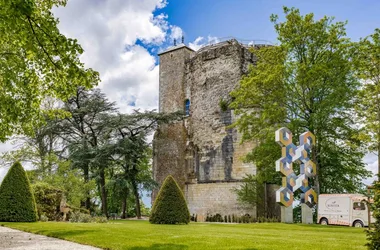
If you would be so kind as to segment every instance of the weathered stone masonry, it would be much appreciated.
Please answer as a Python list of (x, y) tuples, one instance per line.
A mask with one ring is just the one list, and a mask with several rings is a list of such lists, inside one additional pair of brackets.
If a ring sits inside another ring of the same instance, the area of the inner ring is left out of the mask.
[[(197, 214), (200, 221), (207, 213), (212, 214), (218, 213), (224, 215), (233, 214), (242, 215), (248, 213), (255, 216), (255, 211), (247, 211), (237, 203), (237, 198), (232, 189), (238, 187), (242, 178), (247, 174), (255, 174), (257, 169), (251, 164), (245, 163), (241, 160), (253, 147), (251, 143), (240, 144), (241, 136), (236, 129), (228, 127), (236, 120), (233, 110), (227, 109), (223, 110), (219, 102), (230, 102), (229, 93), (237, 87), (241, 78), (248, 70), (248, 65), (255, 63), (255, 57), (246, 47), (235, 40), (231, 40), (214, 45), (207, 46), (195, 52), (183, 44), (171, 48), (160, 54), (160, 79), (159, 108), (160, 112), (172, 112), (185, 109), (186, 100), (190, 101), (189, 114), (185, 120), (174, 124), (162, 126), (156, 132), (153, 143), (154, 147), (153, 166), (154, 178), (160, 185), (168, 174), (172, 174), (183, 190), (187, 200), (191, 214)], [(154, 193), (152, 199), (156, 198)]]

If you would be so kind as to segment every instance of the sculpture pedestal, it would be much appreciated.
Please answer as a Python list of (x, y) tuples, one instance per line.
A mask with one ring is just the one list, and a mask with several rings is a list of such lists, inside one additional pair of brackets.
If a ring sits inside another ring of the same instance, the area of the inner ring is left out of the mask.
[(303, 224), (313, 224), (313, 216), (312, 209), (308, 206), (305, 204), (301, 204), (302, 223)]
[(291, 206), (287, 207), (281, 206), (281, 222), (286, 223), (293, 223), (293, 207)]

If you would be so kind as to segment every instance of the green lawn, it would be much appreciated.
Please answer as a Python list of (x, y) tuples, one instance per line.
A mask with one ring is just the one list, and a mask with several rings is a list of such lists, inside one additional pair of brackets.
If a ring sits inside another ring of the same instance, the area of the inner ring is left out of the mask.
[(65, 223), (54, 222), (20, 223), (0, 223), (5, 226), (26, 231), (50, 236), (107, 249), (130, 249), (134, 250), (153, 249), (200, 249), (204, 250), (213, 249), (321, 249), (365, 249), (366, 237), (363, 229), (344, 227), (330, 226), (271, 223), (253, 224), (222, 224), (192, 223), (188, 225), (152, 225), (145, 221), (118, 221), (105, 224)]

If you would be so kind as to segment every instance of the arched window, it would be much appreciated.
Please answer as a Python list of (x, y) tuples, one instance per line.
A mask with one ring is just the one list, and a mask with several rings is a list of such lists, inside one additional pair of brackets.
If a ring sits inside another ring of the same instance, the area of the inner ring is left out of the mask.
[(190, 101), (191, 100), (187, 99), (185, 101), (185, 113), (187, 116), (190, 115)]

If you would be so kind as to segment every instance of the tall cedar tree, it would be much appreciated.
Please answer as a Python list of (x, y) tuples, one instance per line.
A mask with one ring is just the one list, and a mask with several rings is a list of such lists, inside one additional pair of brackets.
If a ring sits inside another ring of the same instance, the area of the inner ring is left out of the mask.
[(376, 152), (378, 159), (378, 173), (380, 173), (380, 29), (376, 29), (373, 34), (359, 42), (357, 47), (355, 47), (357, 55), (356, 59), (359, 76), (364, 82), (362, 89), (360, 89), (358, 107), (359, 115), (362, 119), (361, 123), (365, 124), (365, 129), (369, 145), (369, 151)]
[[(155, 131), (160, 124), (170, 123), (171, 122), (183, 118), (183, 112), (178, 112), (167, 114), (161, 114), (154, 111), (149, 111), (141, 112), (136, 110), (131, 114), (116, 114), (107, 124), (114, 129), (113, 137), (117, 139), (115, 145), (105, 148), (109, 155), (117, 155), (117, 161), (123, 171), (115, 176), (119, 182), (123, 184), (125, 190), (123, 200), (123, 204), (126, 204), (127, 186), (130, 186), (134, 197), (137, 217), (141, 219), (140, 203), (139, 186), (142, 186), (146, 189), (150, 190), (156, 186), (149, 171), (150, 169), (149, 159), (151, 158), (151, 151), (150, 146), (146, 140), (146, 136)], [(123, 215), (125, 215), (125, 205), (123, 205)]]
[(165, 180), (162, 186), (154, 203), (149, 221), (154, 224), (188, 224), (190, 221), (190, 214), (186, 202), (185, 198), (180, 188), (174, 179), (170, 174)]
[[(100, 152), (100, 147), (104, 144), (108, 143), (108, 136), (111, 129), (106, 118), (111, 114), (116, 111), (115, 104), (109, 101), (99, 89), (87, 90), (82, 88), (78, 88), (75, 96), (71, 97), (64, 105), (64, 110), (70, 114), (62, 123), (60, 129), (59, 133), (64, 142), (67, 146), (68, 152), (68, 157), (71, 161), (74, 167), (82, 170), (84, 175), (84, 179), (86, 183), (90, 182), (92, 174), (97, 177), (102, 203), (102, 211), (105, 216), (108, 216), (107, 205), (106, 174), (105, 169), (108, 165), (109, 159), (102, 157), (96, 157)], [(85, 204), (87, 209), (90, 209), (90, 196), (89, 194)]]
[(74, 94), (78, 86), (92, 87), (99, 82), (98, 73), (90, 69), (85, 69), (78, 57), (84, 52), (77, 40), (68, 38), (61, 34), (58, 28), (58, 19), (53, 16), (52, 8), (66, 5), (67, 0), (5, 0), (0, 2), (0, 14), (1, 18), (0, 27), (0, 84), (1, 88), (0, 95), (0, 141), (4, 141), (13, 134), (21, 132), (32, 133), (34, 127), (41, 117), (41, 104), (45, 97), (54, 97), (64, 100)]
[(0, 187), (0, 221), (13, 222), (34, 222), (38, 220), (37, 212), (35, 200), (29, 181), (25, 172), (23, 168), (19, 162), (15, 162), (9, 170), (2, 183)]
[(317, 176), (314, 182), (315, 188), (318, 193), (347, 192), (356, 192), (361, 185), (361, 180), (369, 175), (362, 161), (364, 154), (359, 136), (361, 131), (355, 126), (354, 103), (359, 86), (359, 82), (353, 74), (353, 64), (351, 58), (352, 44), (345, 36), (345, 23), (339, 22), (333, 22), (333, 18), (325, 17), (315, 21), (313, 13), (302, 16), (297, 9), (284, 7), (286, 22), (278, 22), (278, 16), (272, 14), (271, 19), (278, 35), (279, 45), (261, 48), (253, 51), (257, 57), (257, 65), (251, 67), (248, 75), (243, 78), (239, 88), (231, 93), (233, 100), (231, 106), (239, 117), (235, 124), (243, 136), (243, 140), (255, 141), (259, 145), (246, 157), (257, 165), (259, 174), (258, 178), (263, 182), (274, 182), (280, 175), (275, 172), (274, 162), (280, 157), (280, 148), (274, 141), (274, 132), (279, 128), (285, 126), (292, 130), (294, 140), (298, 139), (299, 134), (309, 130), (316, 136), (316, 144), (312, 150), (312, 158), (317, 166)]

